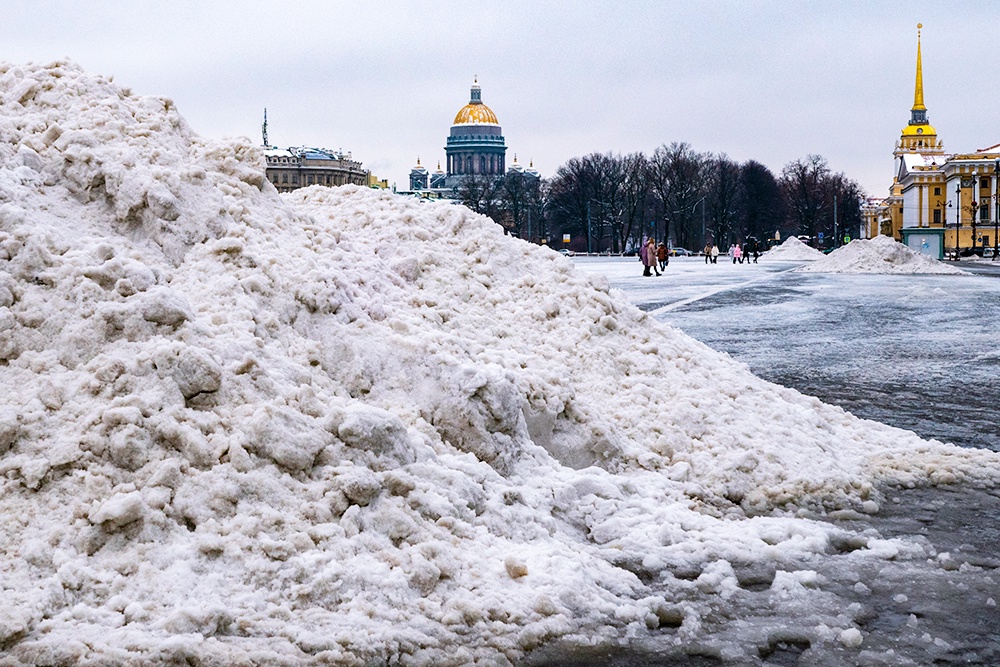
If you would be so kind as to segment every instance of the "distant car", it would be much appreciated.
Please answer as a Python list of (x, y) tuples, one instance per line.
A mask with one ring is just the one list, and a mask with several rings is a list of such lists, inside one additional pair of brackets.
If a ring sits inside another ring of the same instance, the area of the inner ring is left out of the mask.
[(687, 249), (681, 248), (671, 248), (669, 253), (673, 256), (694, 256), (697, 254)]
[(575, 256), (575, 252), (571, 250), (563, 248), (564, 249), (559, 249), (558, 252), (563, 255), (566, 256), (570, 257)]

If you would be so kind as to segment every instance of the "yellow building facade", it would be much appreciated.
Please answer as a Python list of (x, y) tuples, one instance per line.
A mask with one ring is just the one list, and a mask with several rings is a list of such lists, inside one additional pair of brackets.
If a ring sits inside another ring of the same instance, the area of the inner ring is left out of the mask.
[(864, 208), (867, 236), (890, 235), (914, 249), (939, 258), (973, 254), (991, 256), (998, 250), (998, 221), (1000, 217), (1000, 144), (967, 153), (947, 154), (936, 130), (929, 122), (924, 101), (920, 31), (922, 26), (918, 24), (918, 36), (914, 101), (909, 121), (895, 145), (893, 182), (887, 199), (870, 199)]

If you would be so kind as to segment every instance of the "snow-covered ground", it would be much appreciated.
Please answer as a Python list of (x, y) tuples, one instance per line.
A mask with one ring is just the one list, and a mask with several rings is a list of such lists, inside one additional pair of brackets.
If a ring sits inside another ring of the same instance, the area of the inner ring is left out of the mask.
[(911, 432), (865, 420), (753, 375), (748, 368), (636, 308), (602, 276), (588, 275), (554, 252), (508, 238), (491, 222), (452, 204), (421, 203), (366, 188), (313, 188), (280, 197), (264, 178), (261, 153), (243, 140), (207, 141), (196, 135), (166, 98), (143, 98), (69, 64), (0, 66), (0, 542), (0, 664), (549, 665), (570, 652), (653, 646), (662, 656), (743, 665), (806, 650), (816, 664), (925, 664), (959, 646), (964, 655), (987, 656), (912, 613), (899, 635), (915, 638), (897, 646), (870, 619), (879, 579), (955, 572), (968, 610), (995, 612), (995, 582), (976, 564), (937, 553), (933, 544), (877, 533), (866, 523), (910, 502), (899, 488), (948, 484), (988, 489), (1000, 479), (998, 454), (922, 440)]

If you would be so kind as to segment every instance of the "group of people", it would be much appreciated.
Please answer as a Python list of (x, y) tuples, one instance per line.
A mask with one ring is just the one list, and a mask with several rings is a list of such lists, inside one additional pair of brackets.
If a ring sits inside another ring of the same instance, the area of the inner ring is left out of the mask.
[(643, 276), (652, 276), (651, 270), (657, 276), (661, 276), (661, 271), (664, 271), (669, 262), (669, 255), (665, 244), (661, 242), (658, 246), (653, 239), (649, 238), (640, 248), (639, 255), (644, 267), (644, 271)]
[(740, 244), (736, 243), (730, 247), (729, 254), (732, 258), (733, 263), (743, 263), (744, 258), (749, 265), (752, 257), (752, 263), (757, 263), (760, 254), (757, 245), (748, 242), (741, 248)]
[(719, 248), (713, 243), (710, 242), (705, 245), (703, 253), (705, 258), (705, 263), (709, 263), (716, 264), (719, 253)]
[[(644, 268), (643, 276), (660, 275), (665, 269), (669, 262), (669, 251), (663, 242), (658, 244), (650, 237), (640, 248), (639, 255)], [(747, 242), (741, 247), (740, 243), (731, 244), (728, 254), (732, 259), (733, 263), (743, 263), (744, 259), (749, 263), (757, 263), (760, 253), (756, 243)], [(705, 246), (703, 251), (705, 262), (715, 264), (720, 253), (719, 247), (710, 241)]]

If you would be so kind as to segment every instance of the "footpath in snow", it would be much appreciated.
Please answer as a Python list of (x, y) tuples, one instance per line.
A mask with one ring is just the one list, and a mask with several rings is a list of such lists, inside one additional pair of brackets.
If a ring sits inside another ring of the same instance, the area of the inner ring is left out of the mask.
[[(712, 623), (742, 603), (741, 568), (829, 558), (891, 560), (923, 550), (869, 533), (853, 534), (817, 518), (878, 513), (887, 485), (995, 484), (1000, 456), (921, 440), (910, 432), (873, 423), (753, 376), (744, 366), (649, 317), (555, 252), (506, 237), (494, 223), (452, 203), (422, 203), (370, 189), (312, 187), (281, 197), (265, 179), (262, 154), (245, 140), (210, 141), (195, 135), (168, 99), (139, 96), (66, 62), (45, 66), (0, 65), (0, 548), (3, 552), (0, 664), (516, 665), (537, 648), (559, 639), (584, 645), (659, 632), (680, 652), (712, 650), (734, 664), (757, 653), (788, 620), (740, 625), (729, 639), (714, 636)], [(854, 661), (865, 639), (852, 610), (812, 604), (826, 595), (809, 567), (776, 573), (763, 596), (793, 615), (812, 650)], [(988, 605), (971, 593), (968, 605)]]

